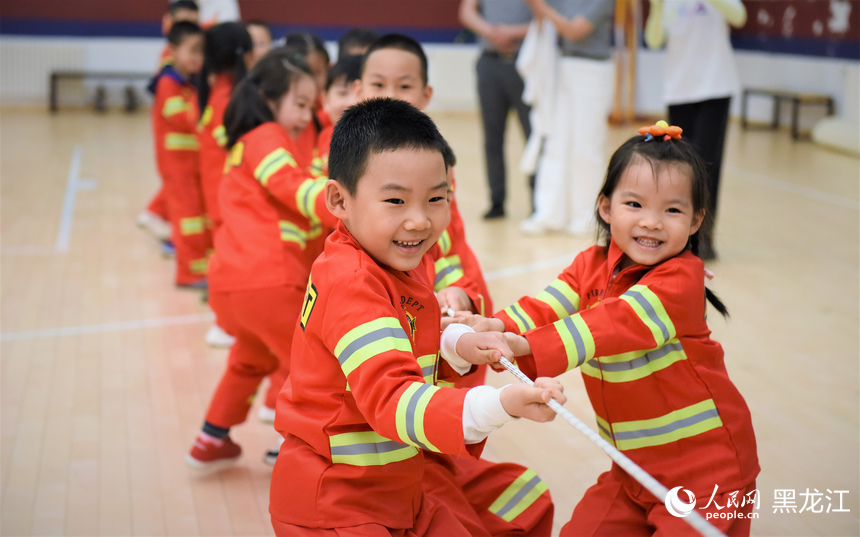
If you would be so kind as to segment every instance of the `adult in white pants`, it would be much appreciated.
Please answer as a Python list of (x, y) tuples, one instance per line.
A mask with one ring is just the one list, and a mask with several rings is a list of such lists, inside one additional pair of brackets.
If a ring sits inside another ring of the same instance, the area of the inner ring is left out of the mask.
[(607, 117), (611, 106), (615, 70), (611, 58), (610, 38), (614, 2), (603, 0), (548, 0), (524, 0), (532, 10), (534, 17), (552, 23), (560, 37), (561, 56), (555, 82), (553, 122), (548, 126), (542, 155), (538, 164), (534, 198), (536, 211), (519, 226), (524, 233), (539, 234), (550, 231), (564, 231), (579, 235), (593, 230), (594, 203), (605, 172), (604, 146), (607, 132)]

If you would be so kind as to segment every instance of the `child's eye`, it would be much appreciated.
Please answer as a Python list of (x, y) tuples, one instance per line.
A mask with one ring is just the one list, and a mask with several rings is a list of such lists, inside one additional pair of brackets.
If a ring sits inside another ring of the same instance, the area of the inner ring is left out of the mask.
[(402, 85), (400, 88), (400, 89), (405, 90), (411, 90), (412, 88), (412, 86), (408, 85)]
[(679, 214), (683, 212), (680, 209), (676, 208), (671, 208), (667, 209), (667, 212), (672, 213), (674, 213)]
[(390, 203), (396, 205), (401, 205), (405, 202), (401, 199), (395, 198), (391, 198), (389, 199), (383, 200), (387, 203)]
[(372, 83), (371, 86), (375, 88), (381, 88), (384, 86), (380, 83)]
[(447, 201), (447, 197), (445, 196), (437, 196), (431, 198), (430, 201), (432, 203), (440, 201)]
[(641, 205), (637, 202), (633, 201), (632, 201), (625, 202), (625, 205), (635, 208), (641, 208)]

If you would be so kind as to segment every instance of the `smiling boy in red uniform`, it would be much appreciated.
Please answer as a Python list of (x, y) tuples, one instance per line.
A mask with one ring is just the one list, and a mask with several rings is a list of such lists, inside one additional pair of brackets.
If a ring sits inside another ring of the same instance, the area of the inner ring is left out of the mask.
[(176, 249), (176, 285), (196, 288), (205, 282), (207, 255), (211, 242), (205, 222), (199, 175), (198, 144), (195, 133), (199, 115), (196, 90), (189, 80), (190, 76), (200, 71), (203, 61), (203, 33), (199, 26), (190, 22), (176, 22), (167, 36), (174, 62), (163, 68), (153, 82), (155, 96), (152, 108), (152, 120), (158, 169), (162, 178), (172, 229), (172, 239)]
[[(330, 171), (335, 179), (326, 183), (325, 196), (328, 209), (341, 220), (313, 267), (292, 352), (291, 373), (278, 398), (275, 426), (285, 439), (273, 471), (270, 502), (273, 526), (277, 535), (411, 535), (467, 536), (471, 534), (446, 504), (423, 492), (424, 452), (443, 452), (465, 456), (478, 454), (487, 435), (515, 414), (544, 422), (552, 412), (543, 404), (551, 394), (563, 400), (559, 384), (540, 379), (536, 388), (516, 384), (499, 390), (486, 386), (463, 390), (427, 384), (417, 358), (439, 353), (439, 306), (427, 277), (425, 254), (441, 235), (449, 220), (448, 185), (443, 154), (444, 141), (428, 117), (402, 101), (382, 99), (365, 102), (348, 110), (337, 125), (332, 140)], [(501, 338), (480, 340), (488, 354), (502, 352)], [(438, 362), (437, 377), (453, 373), (444, 362)], [(462, 334), (465, 345), (483, 334)]]

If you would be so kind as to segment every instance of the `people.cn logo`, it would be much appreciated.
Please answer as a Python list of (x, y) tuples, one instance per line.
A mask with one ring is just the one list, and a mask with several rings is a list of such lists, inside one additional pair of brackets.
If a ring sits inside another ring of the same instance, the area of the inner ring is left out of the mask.
[[(691, 491), (678, 486), (668, 491), (664, 503), (669, 513), (676, 517), (683, 518), (690, 514), (696, 505), (696, 500), (694, 495)], [(680, 491), (681, 492), (685, 493), (689, 501), (689, 503), (684, 502), (679, 496)]]

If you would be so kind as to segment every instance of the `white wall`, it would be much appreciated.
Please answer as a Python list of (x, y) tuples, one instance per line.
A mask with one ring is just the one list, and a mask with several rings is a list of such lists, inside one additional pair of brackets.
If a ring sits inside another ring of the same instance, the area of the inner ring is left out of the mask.
[[(53, 38), (8, 36), (0, 38), (0, 103), (6, 105), (47, 103), (49, 71), (56, 68), (113, 71), (154, 72), (164, 40), (157, 38)], [(838, 115), (846, 115), (860, 122), (858, 87), (860, 76), (860, 62), (743, 51), (737, 51), (736, 56), (742, 86), (775, 88), (824, 93), (834, 96)], [(474, 65), (479, 53), (475, 45), (428, 44), (426, 48), (430, 66), (430, 83), (435, 87), (431, 107), (435, 110), (476, 110), (477, 106)], [(659, 115), (665, 113), (661, 100), (662, 52), (641, 49), (638, 54), (636, 112)], [(770, 102), (761, 98), (752, 98), (750, 102), (750, 120), (768, 122), (771, 114)], [(817, 110), (803, 110), (800, 123), (808, 129), (824, 112)], [(740, 112), (740, 97), (733, 100), (732, 113), (737, 116)], [(108, 85), (109, 92), (116, 101), (120, 98), (111, 86), (124, 86), (123, 82)], [(786, 108), (783, 122), (787, 125), (789, 112)]]

